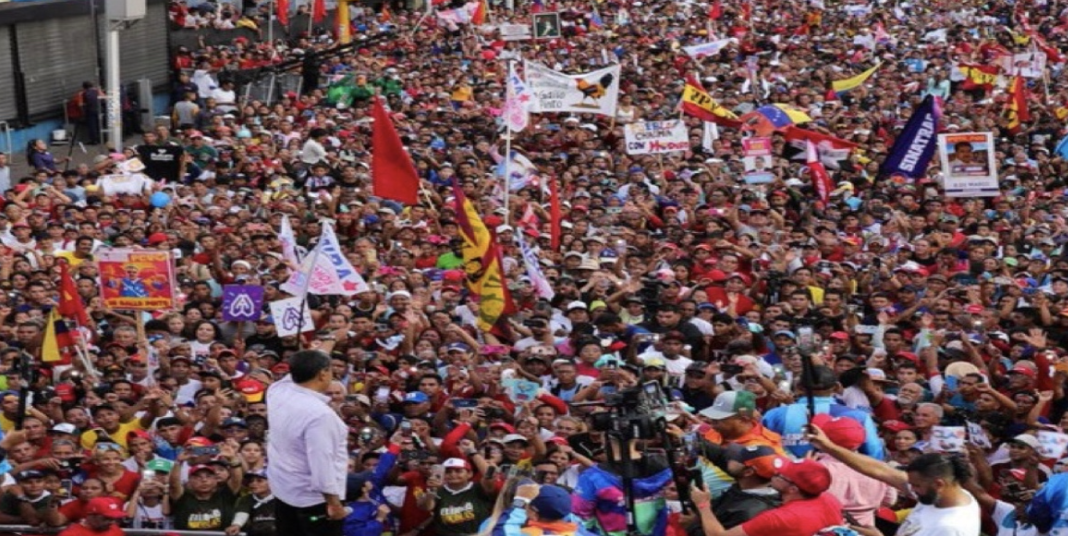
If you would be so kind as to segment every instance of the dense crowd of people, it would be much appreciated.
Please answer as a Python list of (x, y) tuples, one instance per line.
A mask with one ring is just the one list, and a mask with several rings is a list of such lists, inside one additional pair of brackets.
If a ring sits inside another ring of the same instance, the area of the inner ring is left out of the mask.
[[(66, 170), (40, 146), (31, 156), (35, 169), (3, 196), (0, 284), (3, 449), (0, 524), (71, 525), (71, 534), (116, 533), (123, 527), (277, 534), (272, 474), (291, 445), (301, 411), (267, 412), (272, 386), (324, 392), (302, 400), (324, 405), (346, 425), (348, 471), (343, 502), (305, 520), (309, 533), (412, 536), (534, 533), (661, 536), (1057, 534), (1068, 526), (1065, 380), (1068, 376), (1068, 209), (1061, 142), (1068, 109), (1063, 1), (866, 4), (816, 0), (788, 7), (762, 0), (722, 3), (609, 1), (522, 4), (513, 13), (495, 5), (482, 25), (414, 12), (353, 7), (353, 34), (370, 44), (338, 52), (331, 30), (174, 52), (173, 123), (145, 134), (139, 146)], [(262, 286), (266, 303), (289, 297), (284, 285), (296, 270), (279, 239), (285, 217), (292, 224), (299, 252), (314, 249), (327, 222), (369, 289), (350, 296), (308, 295), (314, 331), (284, 337), (266, 305), (257, 321), (223, 322), (222, 288), (233, 283)], [(523, 58), (569, 74), (621, 65), (617, 114), (535, 114), (510, 143), (535, 169), (505, 196), (503, 112), (509, 62)], [(804, 159), (794, 159), (780, 128), (771, 135), (770, 182), (747, 182), (742, 143), (751, 129), (707, 125), (679, 110), (687, 79), (700, 81), (718, 103), (741, 117), (765, 104), (790, 104), (810, 118), (793, 126), (856, 144), (846, 157), (828, 166), (834, 190), (823, 196)], [(992, 132), (999, 189), (996, 197), (948, 197), (937, 157), (916, 180), (879, 173), (909, 118), (929, 96), (940, 103), (939, 132)], [(179, 303), (170, 310), (123, 311), (103, 305), (97, 257), (112, 246), (172, 252)], [(513, 308), (492, 330), (479, 329), (480, 295), (468, 288), (455, 186), (472, 202), (500, 249)], [(380, 94), (421, 181), (416, 205), (375, 196), (372, 102)], [(90, 318), (79, 329), (86, 358), (46, 364), (46, 320), (58, 303), (62, 265), (67, 264)], [(665, 396), (653, 433), (623, 439), (602, 417), (619, 395), (651, 381)], [(691, 149), (664, 155), (628, 155), (623, 143), (626, 124), (683, 117)], [(305, 84), (272, 102), (242, 102), (234, 74), (294, 59)], [(1039, 75), (1025, 80), (1029, 120), (1008, 114), (1011, 72), (1000, 71), (979, 85), (967, 69), (1021, 53), (1045, 56)], [(179, 155), (174, 166), (157, 166), (143, 195), (108, 192), (101, 180), (148, 151)], [(528, 24), (535, 12), (560, 12), (562, 39), (504, 40), (499, 24)], [(238, 6), (179, 11), (187, 27), (240, 18)], [(734, 37), (717, 53), (694, 59), (681, 48)], [(836, 93), (829, 86), (881, 64), (860, 86)], [(328, 354), (329, 366), (308, 371), (303, 348)], [(282, 498), (322, 492), (327, 488), (295, 489), (287, 480)], [(669, 450), (698, 470), (668, 467)], [(269, 16), (264, 7), (248, 7), (245, 18)]]

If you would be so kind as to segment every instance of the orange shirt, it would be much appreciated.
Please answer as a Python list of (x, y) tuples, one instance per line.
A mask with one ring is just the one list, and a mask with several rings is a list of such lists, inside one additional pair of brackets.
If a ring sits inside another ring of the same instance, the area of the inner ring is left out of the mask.
[[(789, 456), (783, 449), (781, 436), (777, 433), (763, 427), (759, 422), (755, 422), (752, 429), (748, 433), (728, 442), (745, 446), (750, 446), (761, 445), (771, 447), (781, 456)], [(710, 429), (702, 436), (711, 443), (722, 445), (724, 441), (721, 435), (714, 429)]]

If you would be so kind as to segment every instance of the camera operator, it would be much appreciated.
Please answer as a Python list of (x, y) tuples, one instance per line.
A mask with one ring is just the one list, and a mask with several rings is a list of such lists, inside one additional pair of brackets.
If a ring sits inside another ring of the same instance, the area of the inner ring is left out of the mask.
[[(587, 529), (602, 536), (626, 534), (627, 528), (624, 492), (621, 477), (624, 473), (624, 465), (620, 461), (622, 452), (620, 439), (605, 433), (610, 451), (609, 461), (599, 463), (585, 470), (580, 476), (573, 495), (574, 514), (585, 520)], [(635, 501), (634, 519), (639, 533), (645, 536), (663, 536), (668, 512), (664, 495), (665, 488), (672, 482), (672, 472), (663, 457), (651, 455), (638, 449), (639, 440), (627, 441), (628, 455), (633, 473), (632, 490)]]

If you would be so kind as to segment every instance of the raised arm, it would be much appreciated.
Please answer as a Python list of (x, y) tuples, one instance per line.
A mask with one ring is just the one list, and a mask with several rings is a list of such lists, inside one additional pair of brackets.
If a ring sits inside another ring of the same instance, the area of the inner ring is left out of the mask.
[(839, 447), (828, 439), (826, 435), (817, 427), (813, 425), (805, 436), (813, 446), (844, 463), (856, 471), (867, 476), (888, 484), (903, 491), (907, 491), (908, 479), (907, 473), (892, 467), (886, 463), (865, 455)]

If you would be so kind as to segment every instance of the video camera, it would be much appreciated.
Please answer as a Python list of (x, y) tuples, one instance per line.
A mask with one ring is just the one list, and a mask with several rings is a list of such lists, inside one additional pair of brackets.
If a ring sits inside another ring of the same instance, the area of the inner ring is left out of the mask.
[(647, 382), (641, 385), (606, 395), (601, 405), (610, 409), (606, 412), (596, 413), (591, 416), (591, 428), (595, 431), (605, 432), (624, 441), (635, 439), (658, 439), (666, 429), (667, 413), (666, 401), (658, 382)]

